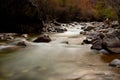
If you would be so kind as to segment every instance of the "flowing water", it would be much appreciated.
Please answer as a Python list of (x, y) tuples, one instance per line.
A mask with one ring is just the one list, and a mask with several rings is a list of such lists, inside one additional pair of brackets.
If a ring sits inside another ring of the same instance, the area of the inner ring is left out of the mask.
[[(85, 38), (85, 37), (79, 34), (81, 26), (80, 25), (72, 28), (68, 28), (68, 31), (64, 33), (51, 33), (49, 34), (52, 39), (53, 40), (49, 43), (30, 43), (33, 45), (30, 45), (25, 48), (18, 49), (13, 52), (10, 52), (4, 53), (5, 55), (0, 56), (0, 80), (120, 80), (120, 69), (116, 68), (113, 68), (108, 66), (108, 62), (109, 62), (115, 58), (118, 57), (120, 58), (119, 55), (110, 55), (98, 54), (98, 52), (94, 51), (93, 52), (90, 48), (91, 45), (81, 45), (82, 40)], [(3, 52), (0, 52), (0, 54), (3, 54)], [(68, 44), (65, 43), (67, 42)]]

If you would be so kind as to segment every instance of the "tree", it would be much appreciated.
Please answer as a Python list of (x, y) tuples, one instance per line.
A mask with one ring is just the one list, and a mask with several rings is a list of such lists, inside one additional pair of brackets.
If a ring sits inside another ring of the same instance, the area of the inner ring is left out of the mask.
[(106, 4), (110, 5), (116, 13), (117, 14), (119, 25), (120, 23), (120, 1), (118, 0), (105, 0), (106, 2)]

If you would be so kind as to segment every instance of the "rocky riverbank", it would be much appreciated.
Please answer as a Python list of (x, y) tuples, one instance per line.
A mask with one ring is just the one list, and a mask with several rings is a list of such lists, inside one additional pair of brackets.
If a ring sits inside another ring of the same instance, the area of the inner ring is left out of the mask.
[[(98, 50), (100, 52), (107, 54), (117, 54), (115, 53), (119, 54), (120, 52), (120, 27), (117, 21), (110, 22), (105, 22), (107, 21), (103, 22), (97, 22), (85, 23), (81, 24), (85, 26), (82, 28), (84, 31), (80, 33), (87, 36), (85, 40), (83, 40), (83, 45), (84, 43), (88, 44), (92, 44), (91, 49)], [(116, 62), (114, 60), (113, 59), (113, 62), (111, 62), (113, 65), (114, 61), (116, 66)], [(117, 62), (118, 63), (120, 63), (119, 60), (119, 58)], [(117, 66), (119, 66), (119, 64), (117, 64)]]

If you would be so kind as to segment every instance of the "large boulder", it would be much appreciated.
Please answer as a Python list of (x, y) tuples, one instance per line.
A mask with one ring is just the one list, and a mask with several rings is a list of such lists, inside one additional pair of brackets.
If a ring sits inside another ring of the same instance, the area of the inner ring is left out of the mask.
[(51, 37), (50, 39), (49, 35), (45, 34), (43, 34), (41, 35), (34, 40), (33, 42), (50, 42), (51, 41)]
[(106, 35), (103, 39), (103, 47), (104, 47), (110, 51), (116, 53), (120, 53), (120, 30), (117, 30), (112, 33), (108, 34), (106, 34)]
[(98, 38), (94, 39), (92, 43), (92, 49), (98, 49), (99, 50), (104, 49), (109, 51), (110, 52), (116, 53), (120, 53), (120, 30), (115, 30), (114, 32), (103, 35), (99, 35)]

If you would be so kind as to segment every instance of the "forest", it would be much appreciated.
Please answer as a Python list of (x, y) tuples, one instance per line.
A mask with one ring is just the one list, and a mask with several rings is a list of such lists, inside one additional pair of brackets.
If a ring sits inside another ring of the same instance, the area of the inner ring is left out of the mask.
[[(15, 32), (16, 30), (19, 32), (28, 32), (28, 33), (33, 31), (34, 32), (39, 29), (40, 31), (36, 31), (39, 32), (40, 32), (41, 27), (44, 27), (43, 22), (47, 23), (47, 22), (55, 20), (56, 21), (64, 23), (69, 22), (75, 21), (80, 22), (80, 21), (84, 22), (89, 21), (102, 21), (106, 19), (106, 18), (110, 18), (112, 20), (118, 20), (119, 16), (119, 1), (117, 0), (108, 0), (110, 1), (102, 0), (65, 0), (22, 0), (24, 1), (18, 0), (8, 0), (10, 1), (5, 0), (1, 0), (0, 3), (0, 11), (1, 15), (0, 15), (2, 23), (1, 24), (2, 26), (0, 30), (2, 31), (11, 32), (9, 31)], [(25, 26), (29, 26), (30, 30), (24, 29)], [(9, 26), (13, 26), (11, 27), (9, 28)], [(36, 29), (32, 28), (35, 27)], [(9, 29), (7, 29), (8, 27)]]

